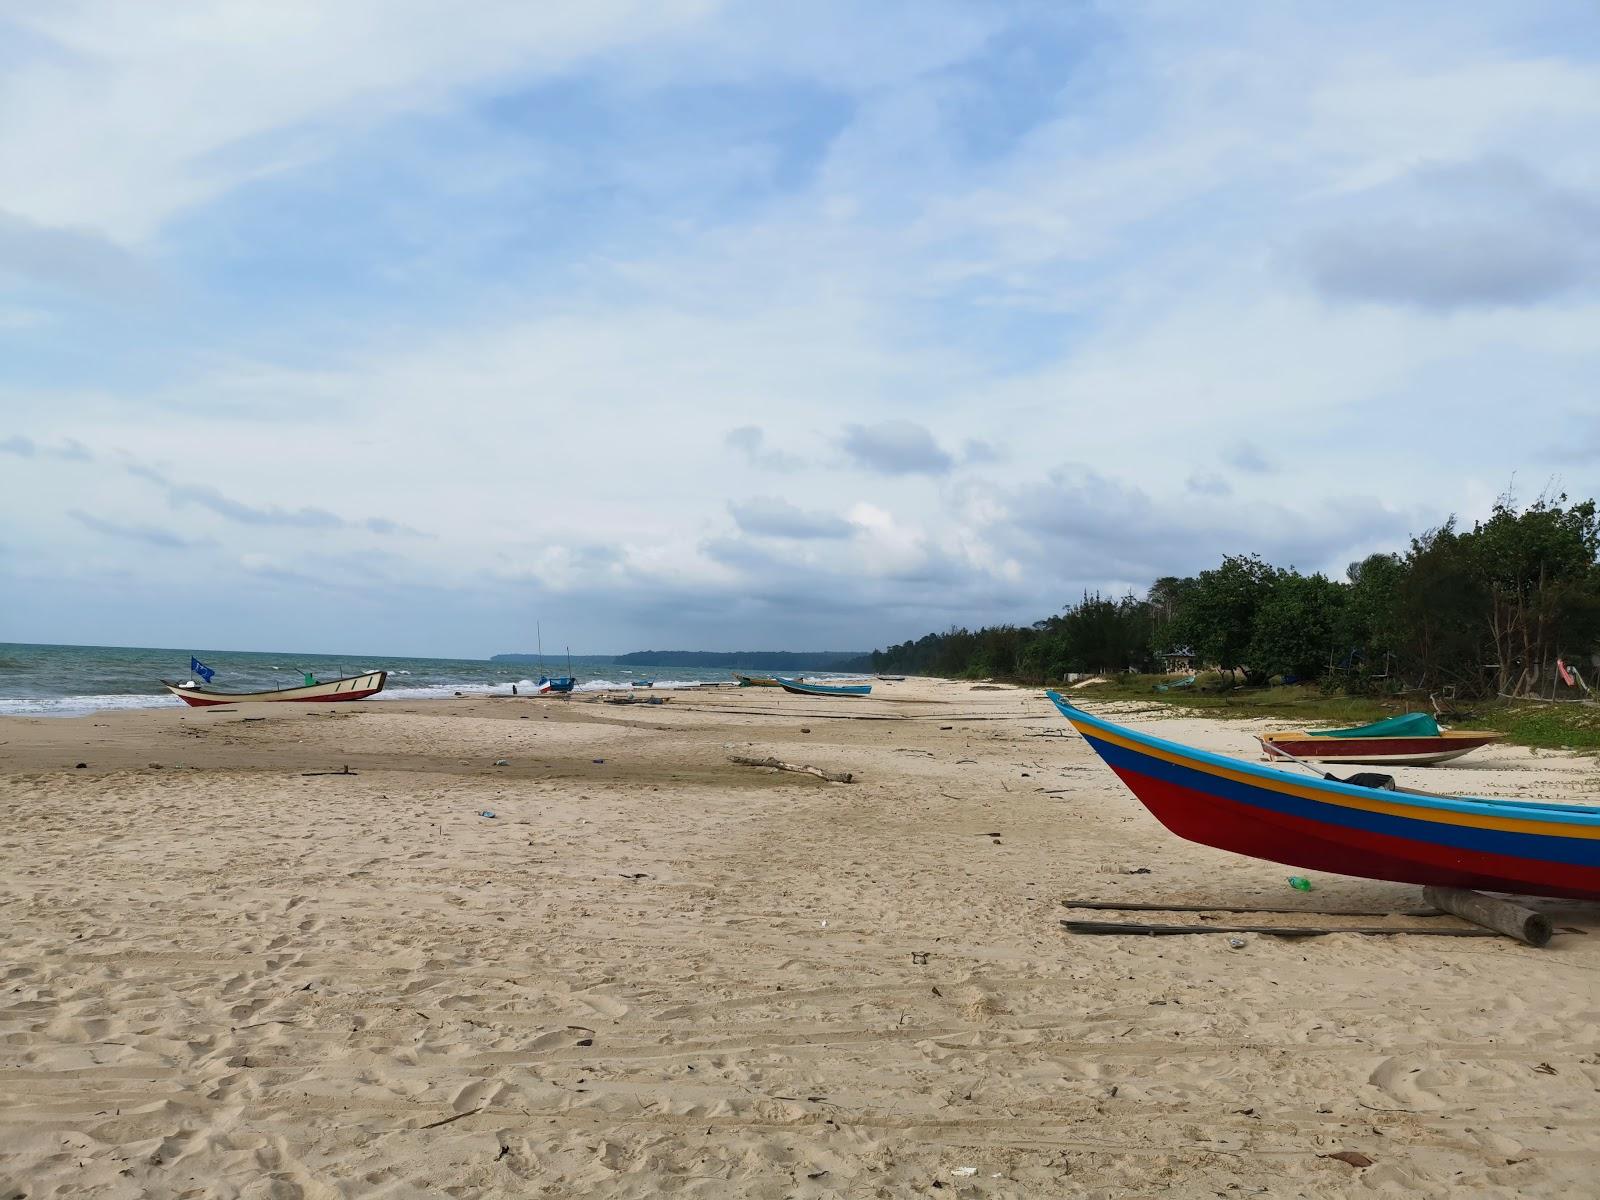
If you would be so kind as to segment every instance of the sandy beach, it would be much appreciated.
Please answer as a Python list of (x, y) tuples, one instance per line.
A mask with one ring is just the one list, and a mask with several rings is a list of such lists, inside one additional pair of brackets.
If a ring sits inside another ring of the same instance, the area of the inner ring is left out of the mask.
[[(1339, 935), (1312, 940), (1072, 936), (1060, 927), (1066, 899), (1419, 908), (1418, 889), (1323, 876), (1302, 896), (1280, 868), (1181, 842), (1160, 829), (1036, 692), (918, 680), (878, 685), (870, 700), (818, 700), (765, 689), (680, 692), (659, 707), (521, 698), (129, 712), (0, 722), (0, 1195), (8, 1197), (991, 1196), (1575, 1195), (1592, 1193), (1600, 1156), (1594, 1094), (1600, 1086), (1600, 923), (1591, 909), (1547, 904), (1565, 931), (1544, 951), (1493, 938)], [(1401, 769), (1402, 782), (1490, 795), (1600, 801), (1594, 759), (1495, 747), (1448, 769)], [(1261, 724), (1172, 717), (1152, 707), (1124, 706), (1122, 720), (1207, 748), (1248, 757)], [(734, 765), (729, 754), (768, 755), (855, 774), (851, 784)]]

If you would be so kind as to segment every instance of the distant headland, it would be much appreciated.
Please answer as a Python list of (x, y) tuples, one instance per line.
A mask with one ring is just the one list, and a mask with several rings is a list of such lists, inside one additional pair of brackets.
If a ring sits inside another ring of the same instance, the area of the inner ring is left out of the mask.
[[(870, 668), (870, 653), (862, 651), (826, 651), (804, 652), (765, 651), (715, 652), (675, 650), (647, 650), (618, 655), (612, 661), (618, 664), (673, 667), (740, 668), (775, 670), (864, 670)], [(539, 658), (535, 654), (510, 653), (493, 655), (489, 661), (504, 663), (537, 663)]]

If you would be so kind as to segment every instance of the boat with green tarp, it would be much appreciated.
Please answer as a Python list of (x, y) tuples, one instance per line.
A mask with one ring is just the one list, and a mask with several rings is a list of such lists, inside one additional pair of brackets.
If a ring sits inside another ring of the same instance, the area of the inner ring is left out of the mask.
[(1381, 765), (1433, 765), (1452, 760), (1500, 739), (1502, 735), (1493, 731), (1441, 729), (1434, 717), (1425, 713), (1408, 713), (1364, 725), (1340, 729), (1290, 731), (1265, 734), (1261, 739), (1266, 757)]

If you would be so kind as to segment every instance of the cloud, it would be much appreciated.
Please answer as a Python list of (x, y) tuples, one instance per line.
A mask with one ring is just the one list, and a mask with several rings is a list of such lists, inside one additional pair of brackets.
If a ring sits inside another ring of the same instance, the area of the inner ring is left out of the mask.
[(1196, 494), (1221, 497), (1231, 495), (1232, 487), (1225, 478), (1215, 474), (1191, 475), (1186, 484), (1187, 489), (1191, 492)]
[(68, 461), (92, 461), (93, 457), (89, 450), (80, 442), (72, 438), (66, 438), (54, 446), (44, 445), (22, 435), (13, 435), (0, 442), (0, 452), (26, 458), (45, 457)]
[(1600, 279), (1600, 194), (1558, 186), (1516, 159), (1495, 157), (1472, 162), (1420, 168), (1397, 181), (1347, 198), (1341, 206), (1358, 214), (1308, 237), (1301, 253), (1313, 287), (1331, 300), (1408, 305), (1435, 310), (1538, 304)]
[(1551, 457), (1558, 461), (1570, 463), (1583, 463), (1600, 460), (1600, 417), (1584, 414), (1573, 414), (1570, 423), (1566, 426), (1564, 439), (1548, 449)]
[(385, 536), (425, 537), (429, 536), (407, 525), (385, 518), (378, 517), (350, 520), (320, 507), (306, 506), (290, 509), (275, 505), (252, 505), (230, 498), (211, 486), (176, 483), (161, 472), (144, 464), (133, 463), (126, 466), (127, 473), (152, 483), (164, 490), (169, 504), (175, 508), (195, 506), (239, 525), (309, 530), (332, 530), (359, 529)]
[(1068, 564), (1073, 574), (1115, 581), (1141, 588), (1162, 575), (1191, 573), (1213, 565), (1227, 554), (1258, 553), (1277, 565), (1313, 570), (1337, 564), (1374, 546), (1395, 545), (1430, 522), (1428, 513), (1393, 508), (1367, 498), (1337, 496), (1320, 500), (1314, 512), (1298, 511), (1270, 501), (1235, 502), (1192, 494), (1170, 499), (1153, 496), (1143, 488), (1103, 475), (1088, 466), (1073, 463), (1054, 470), (1044, 481), (1022, 485), (1005, 496), (1005, 514), (990, 530), (1002, 542), (1023, 543), (1017, 550), (1029, 560)]
[(739, 528), (747, 534), (798, 539), (831, 539), (848, 538), (856, 532), (856, 527), (846, 520), (831, 514), (803, 510), (780, 498), (759, 497), (740, 503), (729, 503), (729, 510)]
[(1272, 470), (1271, 464), (1252, 442), (1242, 441), (1234, 444), (1223, 451), (1222, 456), (1223, 461), (1237, 470), (1252, 474), (1266, 474)]
[(742, 454), (752, 465), (764, 468), (788, 471), (796, 470), (803, 465), (800, 459), (783, 451), (766, 448), (764, 431), (760, 426), (746, 425), (729, 430), (724, 440), (726, 446)]
[(968, 439), (964, 442), (961, 457), (963, 463), (967, 465), (979, 465), (1001, 461), (1005, 457), (1000, 449), (991, 443), (980, 439)]
[(207, 538), (187, 538), (167, 529), (147, 524), (127, 524), (111, 521), (74, 508), (66, 514), (88, 529), (107, 536), (165, 549), (191, 549), (214, 545), (214, 540)]
[(46, 287), (63, 287), (95, 294), (126, 297), (150, 286), (154, 279), (148, 267), (128, 251), (100, 235), (88, 230), (48, 227), (0, 210), (0, 282), (9, 274)]
[(8, 203), (19, 217), (69, 228), (99, 230), (120, 244), (143, 240), (175, 217), (237, 189), (326, 161), (381, 122), (448, 109), (457, 93), (531, 76), (558, 76), (578, 63), (702, 19), (707, 8), (696, 0), (643, 4), (628, 0), (599, 0), (576, 7), (504, 5), (463, 22), (448, 3), (426, 0), (395, 10), (371, 2), (331, 6), (312, 0), (282, 0), (261, 11), (215, 3), (133, 17), (115, 0), (88, 0), (80, 5), (16, 8), (7, 16), (7, 40), (19, 49), (0, 79), (0, 161), (6, 162)]
[(878, 473), (891, 475), (948, 473), (955, 464), (954, 458), (942, 448), (926, 428), (908, 420), (890, 420), (871, 425), (847, 424), (840, 445), (858, 465)]

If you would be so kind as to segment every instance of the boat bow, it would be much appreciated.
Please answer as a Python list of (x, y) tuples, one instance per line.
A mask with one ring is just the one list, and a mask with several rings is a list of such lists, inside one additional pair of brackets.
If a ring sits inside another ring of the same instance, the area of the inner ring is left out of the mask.
[(1293, 776), (1273, 768), (1203, 751), (1123, 727), (1078, 709), (1058, 693), (1049, 692), (1050, 700), (1148, 810), (1177, 836), (1217, 848), (1298, 867), (1374, 879), (1600, 900), (1600, 810), (1583, 806), (1378, 790), (1340, 780)]

